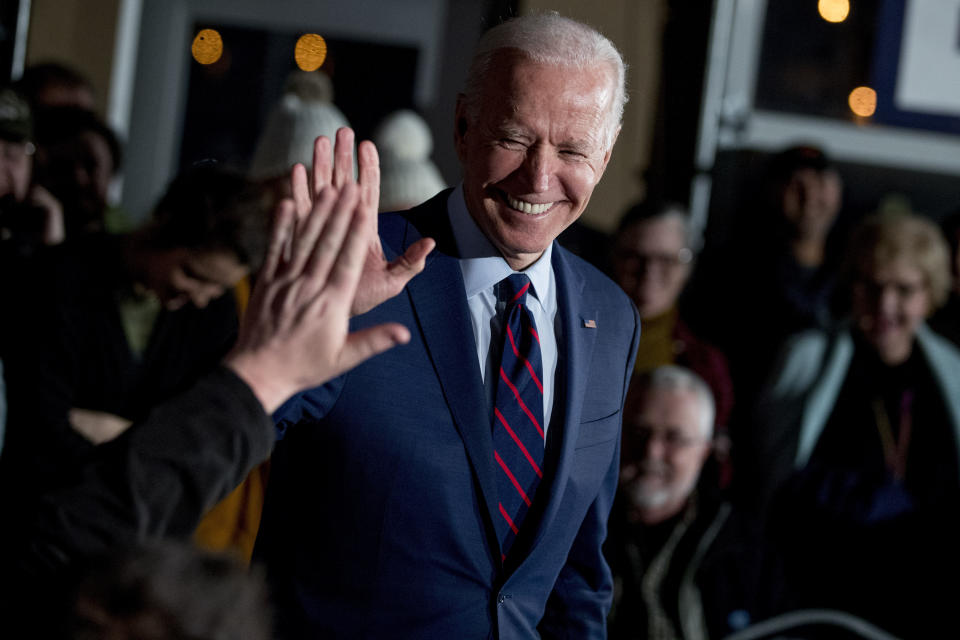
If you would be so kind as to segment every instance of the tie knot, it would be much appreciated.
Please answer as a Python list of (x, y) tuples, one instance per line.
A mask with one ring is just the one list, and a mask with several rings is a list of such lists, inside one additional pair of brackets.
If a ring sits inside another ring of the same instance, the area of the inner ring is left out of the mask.
[(506, 307), (510, 307), (518, 303), (524, 303), (526, 295), (530, 286), (530, 280), (528, 275), (515, 273), (500, 281), (499, 286), (499, 298), (501, 302), (505, 303)]

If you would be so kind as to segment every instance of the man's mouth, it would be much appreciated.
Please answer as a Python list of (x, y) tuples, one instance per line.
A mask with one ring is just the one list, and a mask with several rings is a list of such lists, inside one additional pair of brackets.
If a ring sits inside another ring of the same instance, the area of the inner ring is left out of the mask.
[(537, 215), (545, 212), (551, 208), (555, 203), (553, 202), (536, 204), (527, 202), (514, 198), (508, 194), (504, 193), (505, 201), (511, 208), (526, 214)]

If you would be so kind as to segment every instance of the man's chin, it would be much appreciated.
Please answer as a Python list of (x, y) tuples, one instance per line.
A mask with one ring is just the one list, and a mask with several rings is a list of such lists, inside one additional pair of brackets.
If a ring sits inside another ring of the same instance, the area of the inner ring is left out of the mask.
[(628, 494), (631, 501), (636, 508), (643, 509), (657, 508), (662, 506), (669, 502), (673, 496), (673, 492), (669, 488), (658, 482), (638, 483), (633, 484), (628, 489)]

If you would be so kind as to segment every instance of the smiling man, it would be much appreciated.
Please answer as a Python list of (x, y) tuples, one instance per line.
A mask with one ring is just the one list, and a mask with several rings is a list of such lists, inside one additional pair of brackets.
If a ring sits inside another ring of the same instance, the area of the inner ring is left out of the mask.
[(778, 558), (764, 540), (759, 521), (737, 507), (711, 482), (698, 482), (713, 445), (714, 400), (707, 384), (694, 371), (674, 365), (665, 365), (639, 375), (632, 383), (624, 414), (620, 496), (611, 518), (610, 535), (605, 548), (614, 573), (616, 598), (610, 621), (610, 637), (619, 640), (658, 638), (721, 638), (790, 606)]
[(512, 269), (521, 270), (533, 263), (562, 231), (581, 215), (606, 167), (619, 126), (612, 113), (615, 106), (614, 69), (599, 73), (588, 70), (541, 63), (514, 49), (502, 49), (491, 54), (488, 71), (477, 95), (466, 94), (458, 101), (455, 140), (464, 175), (463, 191), (468, 209), (475, 222)]
[[(331, 382), (292, 399), (274, 415), (284, 436), (277, 448), (257, 554), (266, 562), (284, 637), (469, 638), (603, 637), (613, 582), (600, 550), (617, 482), (621, 412), (639, 335), (639, 317), (617, 285), (554, 243), (555, 237), (582, 214), (609, 161), (625, 101), (623, 60), (611, 43), (589, 27), (553, 14), (517, 18), (491, 30), (481, 39), (456, 111), (454, 138), (463, 173), (462, 184), (409, 211), (379, 216), (380, 242), (370, 246), (369, 264), (401, 269), (426, 257), (424, 272), (371, 312), (386, 286), (366, 272), (355, 302), (355, 329), (394, 320), (412, 329), (410, 343)], [(336, 167), (328, 167), (329, 140), (318, 141), (312, 186), (344, 181), (351, 165), (352, 133), (342, 129), (337, 138)], [(359, 145), (360, 185), (376, 207), (376, 155), (371, 144)], [(294, 176), (295, 197), (302, 209), (310, 199), (305, 172)]]

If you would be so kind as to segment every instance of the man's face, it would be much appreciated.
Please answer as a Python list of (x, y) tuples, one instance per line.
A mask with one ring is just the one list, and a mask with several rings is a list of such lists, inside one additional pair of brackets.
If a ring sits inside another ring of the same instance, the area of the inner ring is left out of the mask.
[(842, 197), (842, 184), (838, 174), (832, 170), (819, 171), (812, 168), (806, 168), (795, 171), (783, 189), (782, 198), (782, 207), (784, 218), (799, 237), (825, 237), (830, 230), (840, 209)]
[(30, 184), (32, 164), (31, 147), (25, 142), (14, 142), (0, 139), (0, 198), (11, 193), (17, 202), (22, 202), (26, 197)]
[(597, 69), (580, 70), (534, 63), (515, 53), (501, 52), (484, 80), (477, 116), (472, 117), (462, 99), (457, 106), (455, 141), (463, 173), (465, 201), (472, 217), (513, 269), (522, 269), (534, 262), (567, 226), (581, 215), (610, 158), (610, 150), (605, 145), (607, 119), (613, 96), (610, 74)]
[(643, 393), (625, 416), (623, 463), (620, 476), (621, 485), (632, 507), (642, 512), (656, 510), (673, 514), (681, 508), (695, 487), (701, 469), (710, 451), (710, 440), (702, 430), (700, 422), (702, 405), (694, 392), (683, 389), (654, 388)]
[(85, 227), (89, 224), (98, 224), (102, 221), (107, 204), (108, 191), (114, 170), (113, 160), (108, 143), (103, 137), (92, 131), (86, 131), (75, 137), (43, 148), (44, 173), (46, 185), (64, 205), (68, 226), (75, 228)]
[(617, 237), (613, 267), (615, 279), (638, 307), (641, 318), (646, 319), (663, 314), (674, 306), (689, 276), (691, 255), (687, 246), (682, 222), (671, 216), (642, 221), (627, 228)]
[(201, 251), (179, 248), (158, 251), (153, 254), (148, 264), (144, 286), (154, 292), (168, 310), (176, 310), (190, 302), (199, 308), (203, 308), (212, 300), (219, 297), (249, 273), (249, 268), (241, 264), (230, 251)]

